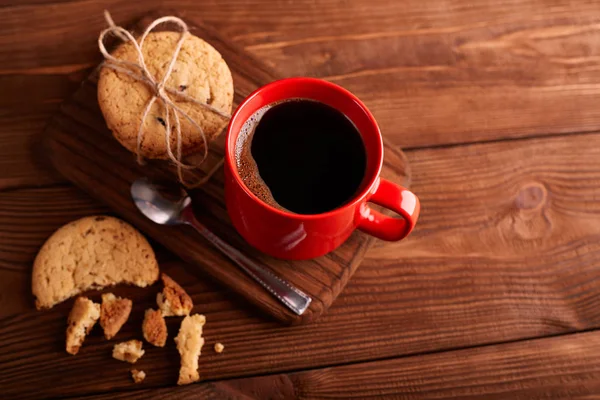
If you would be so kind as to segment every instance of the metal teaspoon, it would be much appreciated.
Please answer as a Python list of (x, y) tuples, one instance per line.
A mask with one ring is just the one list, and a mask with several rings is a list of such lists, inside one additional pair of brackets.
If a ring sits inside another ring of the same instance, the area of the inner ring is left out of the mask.
[(134, 203), (145, 216), (157, 224), (168, 225), (176, 225), (183, 224), (192, 226), (206, 239), (279, 300), (297, 315), (302, 315), (313, 299), (267, 269), (250, 259), (238, 250), (225, 242), (210, 231), (195, 218), (191, 205), (192, 201), (187, 192), (180, 188), (172, 188), (153, 183), (146, 178), (140, 178), (131, 185), (131, 193)]

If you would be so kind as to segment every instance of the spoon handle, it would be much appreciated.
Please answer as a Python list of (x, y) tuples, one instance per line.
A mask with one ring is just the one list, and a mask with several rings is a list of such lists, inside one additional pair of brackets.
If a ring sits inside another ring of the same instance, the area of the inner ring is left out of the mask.
[(193, 214), (190, 207), (186, 207), (182, 215), (187, 223), (193, 227), (205, 238), (210, 242), (225, 255), (227, 256), (251, 277), (260, 284), (297, 315), (301, 315), (305, 312), (312, 300), (311, 297), (267, 269), (250, 259), (238, 250), (227, 243), (217, 236), (197, 220)]

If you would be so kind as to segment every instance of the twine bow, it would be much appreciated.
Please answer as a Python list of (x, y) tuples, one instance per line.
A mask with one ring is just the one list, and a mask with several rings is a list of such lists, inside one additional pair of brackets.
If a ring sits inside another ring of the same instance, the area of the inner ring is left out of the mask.
[[(142, 114), (137, 136), (136, 155), (138, 163), (143, 163), (143, 158), (141, 154), (141, 146), (144, 136), (144, 123), (153, 105), (157, 100), (162, 102), (166, 112), (165, 125), (165, 136), (167, 153), (170, 160), (176, 165), (179, 181), (189, 187), (201, 185), (209, 179), (223, 163), (223, 159), (209, 171), (206, 177), (193, 185), (186, 183), (183, 174), (183, 170), (189, 170), (197, 168), (197, 166), (185, 164), (182, 160), (182, 145), (180, 116), (189, 121), (191, 125), (195, 127), (202, 137), (204, 144), (204, 153), (200, 165), (208, 158), (208, 149), (209, 143), (201, 126), (192, 118), (172, 101), (169, 95), (173, 95), (210, 111), (228, 121), (231, 116), (203, 102), (197, 100), (173, 88), (167, 87), (166, 83), (172, 72), (179, 53), (186, 38), (190, 34), (187, 24), (179, 18), (172, 16), (161, 17), (152, 22), (146, 29), (138, 42), (126, 29), (115, 25), (109, 13), (105, 10), (105, 17), (110, 27), (102, 31), (98, 39), (99, 49), (105, 59), (103, 66), (125, 74), (147, 85), (152, 94)], [(175, 23), (181, 30), (181, 35), (177, 43), (170, 62), (162, 79), (158, 80), (150, 73), (146, 65), (142, 50), (144, 42), (149, 33), (157, 26), (167, 22)], [(112, 56), (106, 49), (104, 42), (105, 36), (110, 33), (114, 34), (122, 40), (131, 42), (137, 54), (138, 63), (118, 59)], [(176, 147), (174, 155), (171, 145), (171, 137), (172, 131), (170, 119), (170, 113), (173, 113), (176, 139)]]

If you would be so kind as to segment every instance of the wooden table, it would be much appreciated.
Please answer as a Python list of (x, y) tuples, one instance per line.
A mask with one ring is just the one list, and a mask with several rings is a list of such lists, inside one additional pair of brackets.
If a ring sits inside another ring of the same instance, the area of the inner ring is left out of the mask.
[[(529, 0), (508, 1), (332, 0), (172, 1), (168, 5), (205, 20), (287, 75), (317, 76), (345, 86), (362, 98), (375, 114), (386, 137), (406, 151), (413, 168), (413, 190), (422, 198), (422, 217), (412, 237), (399, 243), (378, 243), (329, 312), (313, 325), (286, 328), (256, 313), (223, 288), (187, 272), (175, 257), (158, 248), (161, 267), (187, 288), (208, 317), (207, 342), (222, 341), (226, 347), (222, 356), (208, 350), (201, 360), (204, 383), (175, 388), (178, 360), (174, 347), (150, 350), (143, 360), (149, 378), (141, 385), (132, 384), (127, 365), (109, 361), (99, 336), (75, 358), (62, 351), (63, 338), (47, 333), (62, 330), (68, 310), (66, 303), (48, 312), (35, 312), (30, 292), (30, 268), (38, 247), (59, 226), (78, 217), (107, 211), (48, 168), (33, 149), (48, 118), (100, 59), (95, 41), (103, 25), (102, 10), (108, 7), (118, 24), (126, 24), (163, 2), (67, 0), (1, 0), (0, 5), (0, 373), (0, 398), (84, 397), (88, 399), (211, 398), (440, 398), (449, 397), (499, 399), (596, 398), (600, 391), (600, 233), (600, 3), (591, 1)], [(133, 303), (150, 302), (152, 295), (140, 290)], [(30, 329), (34, 320), (48, 327), (48, 332)]]

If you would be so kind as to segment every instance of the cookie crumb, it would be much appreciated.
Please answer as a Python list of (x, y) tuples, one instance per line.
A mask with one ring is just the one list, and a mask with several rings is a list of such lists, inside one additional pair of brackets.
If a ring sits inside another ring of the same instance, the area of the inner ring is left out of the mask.
[(100, 305), (93, 302), (86, 297), (81, 296), (76, 299), (68, 317), (68, 325), (66, 333), (66, 351), (70, 354), (74, 355), (77, 354), (83, 343), (87, 334), (90, 332), (100, 317)]
[(214, 345), (214, 349), (216, 353), (222, 353), (224, 349), (224, 345), (221, 343), (217, 343)]
[(178, 335), (175, 340), (180, 357), (180, 370), (177, 385), (184, 385), (198, 381), (200, 378), (198, 370), (199, 366), (199, 358), (204, 341), (202, 337), (203, 326), (206, 321), (205, 316), (198, 314), (186, 316), (181, 323)]
[(160, 310), (147, 309), (145, 313), (142, 329), (145, 340), (157, 347), (164, 347), (166, 342), (168, 333), (165, 320)]
[(146, 352), (142, 349), (142, 342), (138, 340), (130, 340), (130, 341), (119, 343), (114, 345), (113, 350), (112, 356), (116, 359), (122, 361), (126, 361), (133, 364), (139, 360)]
[(101, 313), (100, 318), (100, 324), (103, 328), (106, 339), (109, 340), (115, 336), (128, 319), (132, 308), (132, 300), (125, 298), (117, 297), (112, 293), (106, 293), (102, 295)]
[(161, 276), (164, 286), (163, 291), (157, 294), (157, 304), (163, 316), (182, 316), (189, 315), (193, 307), (193, 303), (192, 300), (182, 287), (166, 274), (162, 273)]
[(141, 383), (142, 383), (146, 376), (146, 373), (142, 370), (132, 369), (131, 372), (132, 378), (133, 380), (136, 384)]

